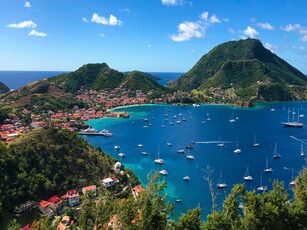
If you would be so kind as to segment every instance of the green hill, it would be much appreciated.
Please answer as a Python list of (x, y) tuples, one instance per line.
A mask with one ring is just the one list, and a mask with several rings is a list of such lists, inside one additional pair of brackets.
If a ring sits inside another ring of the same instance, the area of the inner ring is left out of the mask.
[(0, 94), (5, 93), (9, 91), (9, 89), (5, 84), (0, 81)]
[[(232, 88), (239, 98), (245, 99), (268, 100), (279, 100), (302, 99), (306, 99), (307, 95), (306, 91), (307, 79), (301, 72), (273, 53), (264, 47), (260, 41), (255, 39), (244, 39), (246, 40), (233, 41), (227, 42), (217, 46), (201, 58), (191, 70), (177, 80), (172, 86), (173, 88), (188, 91), (195, 89), (202, 90), (213, 90), (215, 89), (223, 91)], [(274, 93), (269, 96), (263, 93), (268, 91), (262, 88), (273, 90), (277, 89), (284, 92), (281, 97), (270, 98)]]
[(0, 202), (5, 207), (11, 209), (17, 204), (23, 203), (28, 200), (35, 200), (46, 199), (52, 195), (65, 193), (69, 189), (77, 187), (90, 185), (91, 183), (99, 184), (99, 180), (108, 173), (111, 165), (114, 161), (107, 155), (93, 148), (85, 141), (70, 131), (52, 128), (41, 128), (34, 130), (30, 133), (20, 137), (7, 146), (0, 143)]
[(61, 75), (54, 78), (50, 78), (49, 80), (56, 83), (59, 87), (70, 93), (76, 93), (82, 86), (89, 89), (102, 90), (108, 90), (120, 87), (130, 90), (142, 90), (143, 92), (147, 92), (151, 90), (165, 90), (160, 84), (155, 81), (153, 76), (149, 74), (138, 71), (135, 71), (123, 73), (113, 69), (109, 67), (105, 62), (101, 64), (88, 64), (83, 66), (77, 70), (73, 72), (66, 74)]

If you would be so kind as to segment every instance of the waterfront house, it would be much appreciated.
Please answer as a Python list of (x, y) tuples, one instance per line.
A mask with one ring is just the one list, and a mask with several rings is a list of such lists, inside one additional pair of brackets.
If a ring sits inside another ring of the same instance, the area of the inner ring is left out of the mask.
[(66, 191), (68, 192), (64, 195), (60, 197), (70, 206), (75, 206), (79, 204), (80, 204), (80, 198), (78, 193), (76, 189), (71, 189), (73, 190)]
[(42, 200), (39, 203), (39, 209), (43, 214), (44, 216), (48, 216), (48, 217), (53, 215), (54, 213), (54, 209), (53, 211), (51, 204), (52, 206), (52, 203), (48, 201)]

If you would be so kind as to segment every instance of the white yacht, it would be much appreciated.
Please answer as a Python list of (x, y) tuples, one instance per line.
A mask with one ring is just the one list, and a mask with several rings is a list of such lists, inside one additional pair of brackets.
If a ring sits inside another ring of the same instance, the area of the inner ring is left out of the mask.
[(277, 152), (277, 144), (275, 141), (275, 145), (273, 155), (273, 159), (278, 159), (282, 156)]
[(195, 160), (195, 157), (192, 155), (187, 155), (186, 158), (190, 160)]
[(184, 149), (180, 149), (176, 151), (178, 152), (176, 153), (184, 154), (185, 152), (185, 150)]
[(88, 128), (83, 130), (78, 133), (81, 135), (99, 135), (109, 137), (113, 136), (113, 135), (109, 130), (105, 129), (104, 129), (100, 131), (95, 130), (97, 129), (91, 128), (90, 127)]
[(259, 147), (261, 145), (257, 142), (256, 137), (256, 133), (254, 137), (254, 142), (252, 146), (255, 147)]
[(125, 156), (125, 154), (123, 153), (119, 153), (118, 156), (122, 158), (126, 157)]
[(160, 148), (158, 146), (158, 158), (154, 160), (154, 163), (162, 165), (163, 163), (164, 165), (164, 163), (163, 159), (160, 158), (159, 151)]
[(247, 171), (246, 169), (245, 176), (242, 178), (246, 181), (253, 181), (253, 177), (250, 175), (249, 174), (249, 166), (247, 166)]
[(298, 111), (297, 121), (294, 120), (294, 115), (296, 114), (293, 109), (292, 116), (292, 121), (289, 121), (289, 115), (290, 111), (288, 109), (288, 121), (286, 122), (282, 122), (282, 124), (286, 127), (302, 128), (303, 126), (303, 122), (302, 124), (299, 120), (300, 116)]
[(121, 147), (119, 145), (115, 145), (114, 148), (114, 149), (119, 150)]
[(220, 173), (220, 178), (218, 183), (217, 186), (219, 189), (223, 189), (227, 187), (227, 185), (224, 181), (223, 183), (222, 177), (222, 173)]
[(238, 145), (238, 140), (237, 138), (236, 148), (233, 152), (236, 154), (240, 154), (241, 152), (241, 150)]
[(265, 173), (272, 173), (273, 171), (273, 169), (268, 166), (268, 158), (266, 158), (266, 166), (264, 170)]
[(260, 192), (264, 192), (267, 191), (268, 188), (266, 188), (268, 187), (262, 184), (262, 171), (261, 173), (260, 182), (260, 186), (256, 189)]
[(167, 176), (168, 174), (169, 173), (165, 170), (161, 170), (159, 173), (164, 176)]
[(142, 148), (144, 147), (143, 144), (138, 144), (137, 147)]
[(170, 142), (166, 143), (167, 146), (172, 146), (172, 143), (168, 143)]
[(144, 151), (140, 153), (143, 155), (148, 155), (148, 152)]
[(185, 181), (190, 181), (190, 177), (188, 176), (184, 176), (183, 179)]

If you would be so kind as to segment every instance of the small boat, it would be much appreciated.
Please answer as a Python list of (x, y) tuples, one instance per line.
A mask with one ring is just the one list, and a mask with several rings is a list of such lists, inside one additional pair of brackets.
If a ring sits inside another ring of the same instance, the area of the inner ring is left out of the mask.
[(240, 154), (241, 152), (241, 150), (238, 145), (238, 140), (237, 138), (236, 148), (233, 152), (236, 154)]
[(114, 149), (119, 150), (121, 147), (119, 145), (115, 145), (114, 148)]
[(177, 199), (176, 202), (177, 203), (181, 203), (183, 201), (181, 199)]
[(142, 148), (144, 147), (143, 144), (138, 144), (137, 147)]
[(254, 142), (252, 146), (255, 147), (259, 147), (260, 145), (256, 140), (256, 133), (254, 137)]
[(185, 181), (190, 181), (190, 177), (188, 176), (184, 176), (183, 179)]
[(158, 158), (154, 160), (154, 163), (162, 165), (163, 163), (164, 165), (164, 163), (163, 159), (160, 158), (159, 151), (160, 147), (158, 145)]
[(186, 157), (186, 159), (191, 160), (195, 160), (195, 158), (192, 154), (188, 154)]
[(232, 123), (236, 122), (235, 118), (234, 117), (234, 113), (233, 111), (230, 119), (229, 122)]
[(266, 166), (264, 170), (265, 173), (272, 173), (273, 171), (273, 169), (268, 166), (268, 158), (266, 158)]
[(170, 142), (166, 143), (167, 146), (172, 146), (172, 143), (168, 143)]
[(184, 117), (183, 116), (182, 121), (186, 121), (186, 118)]
[(306, 156), (305, 155), (303, 147), (303, 142), (301, 142), (301, 147), (300, 156), (302, 157)]
[(165, 125), (161, 125), (161, 128), (165, 128)]
[(169, 173), (165, 170), (161, 170), (159, 173), (164, 176), (167, 176), (168, 174)]
[(219, 135), (219, 137), (217, 147), (225, 147), (225, 144), (221, 142), (221, 135)]
[(246, 181), (250, 181), (248, 182), (253, 181), (253, 177), (250, 175), (249, 174), (249, 166), (247, 166), (247, 171), (246, 169), (245, 176), (242, 178)]
[(256, 189), (260, 192), (264, 192), (267, 191), (268, 188), (266, 188), (268, 187), (262, 184), (262, 171), (261, 173), (260, 182), (260, 186)]
[(222, 173), (220, 173), (220, 177), (219, 182), (217, 185), (217, 186), (219, 189), (223, 189), (227, 187), (227, 184), (226, 183), (222, 181)]
[(194, 149), (194, 146), (193, 145), (189, 145), (185, 147), (188, 149)]
[(148, 152), (144, 151), (140, 153), (143, 155), (148, 155)]
[(290, 183), (288, 184), (292, 187), (293, 187), (297, 184), (296, 183), (294, 179), (294, 169), (292, 169), (292, 179)]
[(169, 125), (174, 125), (174, 123), (172, 122), (170, 122)]
[(181, 121), (179, 120), (175, 122), (178, 124), (181, 124)]
[(125, 156), (125, 154), (123, 153), (119, 153), (118, 156), (122, 158), (126, 157)]
[(185, 152), (185, 150), (184, 149), (180, 149), (176, 151), (178, 152), (176, 153), (184, 154)]
[(143, 128), (148, 128), (148, 126), (146, 125), (144, 125)]
[(281, 156), (277, 151), (277, 144), (275, 141), (275, 145), (273, 155), (273, 159), (277, 159), (281, 158)]
[(300, 118), (304, 118), (304, 114), (300, 114), (299, 117)]

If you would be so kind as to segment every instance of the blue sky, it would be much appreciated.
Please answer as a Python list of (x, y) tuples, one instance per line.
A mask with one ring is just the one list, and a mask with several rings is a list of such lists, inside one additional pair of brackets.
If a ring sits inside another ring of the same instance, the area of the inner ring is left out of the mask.
[(0, 0), (0, 70), (74, 70), (87, 63), (107, 62), (110, 67), (123, 71), (127, 71), (137, 69), (143, 71), (158, 71), (183, 72), (187, 71), (196, 63), (199, 58), (215, 46), (226, 41), (249, 37), (259, 38), (263, 43), (267, 47), (303, 72), (307, 74), (307, 18), (306, 14), (307, 0), (168, 0), (31, 0), (27, 1), (15, 0)]

